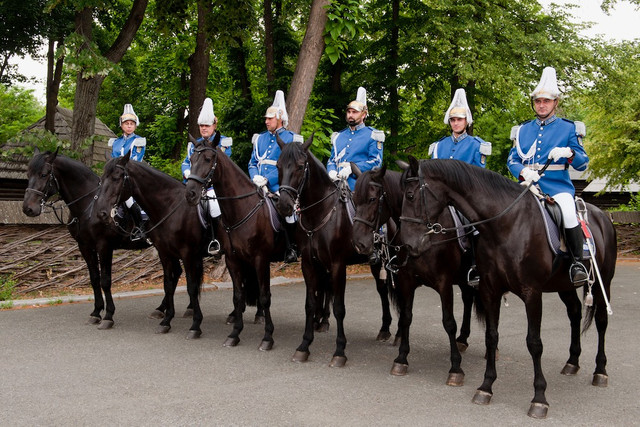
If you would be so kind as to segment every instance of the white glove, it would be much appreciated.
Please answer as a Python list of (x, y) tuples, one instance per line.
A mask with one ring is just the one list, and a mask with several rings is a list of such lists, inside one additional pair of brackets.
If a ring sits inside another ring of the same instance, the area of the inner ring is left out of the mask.
[(573, 152), (571, 148), (567, 147), (554, 147), (550, 152), (548, 157), (554, 161), (557, 161), (563, 158), (569, 158), (573, 156)]
[(538, 172), (534, 170), (527, 168), (523, 168), (520, 174), (523, 178), (525, 182), (532, 182), (530, 181), (537, 182), (540, 178), (540, 176)]
[(336, 170), (332, 170), (328, 172), (328, 174), (331, 180), (335, 181), (338, 180), (338, 174)]
[(186, 169), (183, 174), (184, 178), (187, 179), (190, 175), (191, 174), (190, 169)]
[(254, 184), (258, 187), (262, 187), (267, 185), (268, 184), (268, 180), (263, 176), (259, 175), (255, 175), (252, 180)]
[(352, 166), (348, 165), (344, 167), (339, 171), (338, 176), (343, 179), (348, 179), (352, 172), (351, 167)]

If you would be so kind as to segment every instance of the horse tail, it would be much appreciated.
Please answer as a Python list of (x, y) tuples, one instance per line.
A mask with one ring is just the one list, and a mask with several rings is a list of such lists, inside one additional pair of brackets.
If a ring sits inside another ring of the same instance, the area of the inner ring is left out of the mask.
[(482, 298), (480, 298), (478, 292), (474, 288), (474, 306), (475, 310), (476, 318), (479, 323), (483, 325), (486, 323), (486, 309), (483, 303)]

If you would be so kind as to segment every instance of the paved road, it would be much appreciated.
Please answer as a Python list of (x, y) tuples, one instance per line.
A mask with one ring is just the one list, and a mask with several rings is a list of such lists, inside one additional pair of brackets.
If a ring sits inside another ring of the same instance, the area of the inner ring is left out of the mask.
[[(440, 318), (439, 298), (433, 290), (424, 287), (418, 290), (413, 324), (409, 374), (401, 378), (388, 374), (398, 349), (374, 340), (379, 326), (380, 310), (372, 279), (349, 281), (347, 299), (348, 366), (339, 370), (327, 367), (335, 342), (335, 322), (328, 334), (317, 335), (308, 364), (295, 364), (289, 360), (300, 340), (303, 328), (304, 285), (296, 284), (272, 287), (276, 345), (270, 353), (256, 350), (263, 333), (259, 325), (247, 324), (238, 348), (225, 348), (221, 345), (231, 328), (223, 323), (231, 304), (231, 290), (203, 292), (204, 334), (199, 341), (184, 340), (190, 320), (177, 318), (169, 335), (154, 335), (156, 322), (145, 317), (159, 302), (160, 296), (117, 300), (116, 327), (106, 332), (84, 324), (91, 305), (84, 303), (0, 312), (0, 425), (293, 425), (529, 425), (540, 424), (526, 416), (532, 394), (532, 365), (525, 343), (526, 324), (522, 303), (512, 296), (501, 317), (499, 372), (491, 405), (482, 407), (470, 403), (475, 390), (481, 384), (484, 367), (483, 328), (473, 323), (469, 350), (463, 355), (465, 386), (454, 388), (444, 385), (448, 369), (448, 349)], [(583, 338), (582, 370), (573, 378), (558, 374), (568, 355), (568, 324), (563, 306), (555, 294), (544, 295), (543, 338), (544, 345), (543, 366), (548, 383), (547, 397), (551, 405), (545, 425), (632, 425), (640, 423), (639, 394), (640, 365), (637, 329), (640, 321), (638, 280), (640, 263), (619, 263), (613, 287), (613, 311), (607, 337), (609, 387), (604, 389), (590, 386), (596, 347), (595, 326)], [(179, 307), (186, 306), (186, 295), (178, 296)]]

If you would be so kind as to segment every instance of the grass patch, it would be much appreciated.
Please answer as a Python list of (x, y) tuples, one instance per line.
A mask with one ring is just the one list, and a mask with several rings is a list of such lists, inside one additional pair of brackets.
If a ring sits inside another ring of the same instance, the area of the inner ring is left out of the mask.
[(6, 301), (11, 300), (17, 283), (13, 280), (12, 276), (0, 275), (0, 301)]
[(46, 303), (50, 306), (53, 306), (58, 305), (63, 303), (63, 300), (61, 298), (57, 298), (49, 301)]
[(13, 308), (14, 304), (14, 302), (12, 301), (7, 301), (5, 302), (1, 302), (0, 305), (0, 310), (9, 309)]

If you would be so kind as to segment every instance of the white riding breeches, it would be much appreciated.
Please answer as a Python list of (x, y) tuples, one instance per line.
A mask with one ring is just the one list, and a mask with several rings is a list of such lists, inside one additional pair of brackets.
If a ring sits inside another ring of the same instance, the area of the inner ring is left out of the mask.
[(575, 227), (579, 225), (576, 210), (574, 198), (570, 193), (563, 192), (552, 196), (556, 203), (560, 206), (564, 220), (564, 224), (565, 228), (570, 229)]
[(211, 198), (212, 199), (207, 200), (208, 207), (210, 216), (214, 218), (218, 217), (221, 215), (221, 211), (219, 205), (219, 204), (216, 198), (215, 199), (216, 195), (213, 188), (209, 188), (206, 193), (207, 196)]
[(125, 201), (125, 204), (127, 208), (132, 208), (130, 207), (134, 204), (134, 200), (132, 196)]

